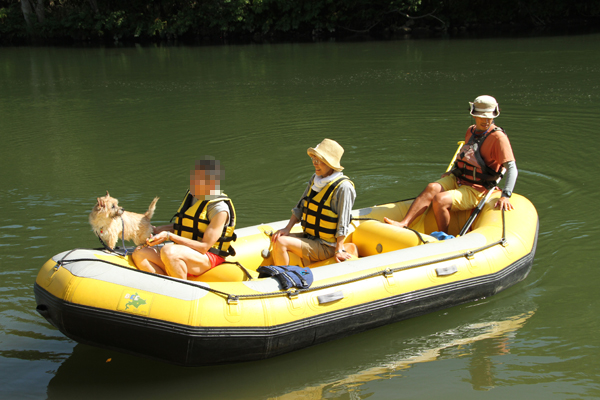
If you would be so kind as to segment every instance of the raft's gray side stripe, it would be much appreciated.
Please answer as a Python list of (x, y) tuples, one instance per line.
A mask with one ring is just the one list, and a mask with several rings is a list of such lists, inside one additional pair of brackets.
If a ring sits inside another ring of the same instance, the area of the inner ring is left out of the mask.
[[(188, 284), (180, 284), (175, 278), (165, 279), (155, 275), (143, 273), (125, 267), (121, 267), (104, 262), (104, 258), (96, 261), (77, 261), (69, 263), (68, 260), (87, 259), (94, 259), (98, 255), (106, 256), (107, 254), (101, 251), (93, 250), (80, 249), (72, 252), (66, 259), (66, 263), (61, 267), (71, 272), (74, 276), (98, 280), (135, 289), (171, 297), (186, 301), (192, 301), (203, 297), (209, 293), (209, 292), (201, 288), (196, 288), (192, 285)], [(54, 262), (62, 259), (67, 252), (64, 252), (53, 257)], [(203, 282), (193, 282), (199, 286), (209, 287), (209, 285)], [(103, 268), (98, 268), (98, 264), (102, 264)]]

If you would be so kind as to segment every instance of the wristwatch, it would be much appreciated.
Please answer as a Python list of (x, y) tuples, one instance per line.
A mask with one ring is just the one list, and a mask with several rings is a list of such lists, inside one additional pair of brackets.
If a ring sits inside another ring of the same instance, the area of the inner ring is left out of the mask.
[(508, 190), (504, 189), (502, 192), (502, 197), (510, 198), (512, 196), (512, 192)]

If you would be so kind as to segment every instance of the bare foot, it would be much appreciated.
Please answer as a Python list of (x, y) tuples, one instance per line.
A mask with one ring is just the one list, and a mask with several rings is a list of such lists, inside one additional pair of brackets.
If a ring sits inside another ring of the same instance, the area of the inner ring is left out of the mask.
[(400, 222), (390, 219), (386, 217), (384, 217), (384, 221), (385, 223), (393, 225), (401, 228), (405, 228), (406, 226)]

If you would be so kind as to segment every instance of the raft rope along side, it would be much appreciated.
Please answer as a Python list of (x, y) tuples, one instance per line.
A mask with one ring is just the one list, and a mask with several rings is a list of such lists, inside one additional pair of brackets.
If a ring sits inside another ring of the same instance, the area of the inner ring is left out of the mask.
[[(290, 290), (257, 294), (237, 295), (224, 292), (188, 281), (166, 276), (161, 276), (161, 278), (192, 286), (224, 297), (229, 304), (235, 303), (240, 300), (286, 296), (290, 298), (297, 296), (301, 293), (325, 289), (359, 281), (381, 275), (388, 276), (393, 273), (405, 270), (464, 257), (471, 258), (477, 253), (488, 249), (497, 245), (505, 246), (507, 242), (505, 236), (505, 211), (502, 209), (502, 237), (497, 241), (473, 250), (468, 251), (458, 254), (418, 263), (411, 264), (394, 268), (390, 268), (342, 281), (324, 285), (311, 287), (306, 289), (296, 289)], [(78, 249), (73, 249), (63, 256), (61, 260), (57, 261), (56, 270), (67, 263), (74, 262), (85, 261), (102, 262), (119, 267), (129, 269), (137, 272), (157, 276), (153, 273), (139, 270), (133, 270), (122, 265), (105, 260), (99, 259), (80, 259), (66, 260), (66, 257)], [(237, 262), (229, 262), (240, 266), (249, 275), (248, 271)]]
[[(282, 296), (295, 297), (301, 293), (325, 289), (351, 283), (381, 275), (388, 276), (393, 273), (405, 270), (427, 265), (434, 263), (447, 261), (464, 257), (471, 258), (475, 254), (497, 245), (506, 246), (505, 229), (505, 225), (504, 210), (502, 210), (502, 238), (497, 241), (473, 250), (467, 251), (463, 253), (424, 262), (411, 264), (394, 268), (387, 268), (382, 271), (375, 272), (346, 280), (325, 285), (311, 287), (306, 289), (295, 289), (283, 292), (275, 292), (246, 295), (242, 295), (228, 294), (227, 301), (229, 303), (237, 302), (239, 300)], [(208, 290), (211, 288), (203, 288)]]
[[(86, 258), (66, 259), (70, 254), (78, 250), (89, 250), (82, 248), (77, 248), (71, 250), (64, 255), (61, 259), (56, 262), (55, 269), (57, 270), (65, 265), (76, 262), (82, 262), (86, 261), (93, 262), (99, 262), (111, 265), (133, 271), (137, 273), (141, 273), (153, 276), (158, 276), (164, 279), (169, 280), (180, 283), (189, 285), (194, 287), (203, 289), (213, 293), (223, 295), (221, 296), (227, 297), (231, 296), (230, 294), (214, 289), (189, 282), (191, 281), (183, 280), (168, 276), (164, 276), (158, 275), (154, 273), (130, 268), (117, 263), (102, 259), (96, 258)], [(104, 250), (102, 249), (93, 249), (96, 250)]]
[[(85, 248), (76, 248), (67, 252), (60, 260), (56, 261), (56, 264), (54, 268), (58, 270), (61, 267), (68, 264), (76, 262), (88, 261), (93, 262), (100, 262), (120, 267), (127, 268), (120, 264), (106, 260), (98, 258), (84, 258), (70, 259), (66, 259), (69, 255), (76, 251), (81, 250), (90, 250)], [(97, 249), (91, 249), (101, 251), (106, 249), (99, 248)], [(116, 253), (117, 255), (122, 256), (120, 253)], [(143, 271), (136, 270), (136, 271), (143, 272)]]

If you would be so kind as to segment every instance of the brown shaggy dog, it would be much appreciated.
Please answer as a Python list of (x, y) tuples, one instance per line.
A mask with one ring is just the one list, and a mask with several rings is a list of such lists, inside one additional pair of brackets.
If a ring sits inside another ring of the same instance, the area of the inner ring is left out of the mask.
[(107, 190), (106, 196), (97, 198), (97, 202), (89, 216), (89, 221), (95, 234), (108, 246), (113, 249), (124, 229), (124, 240), (131, 240), (137, 245), (145, 243), (146, 239), (152, 235), (153, 229), (150, 221), (154, 213), (158, 197), (154, 198), (145, 214), (141, 214), (125, 211), (118, 204), (118, 200), (110, 196)]

